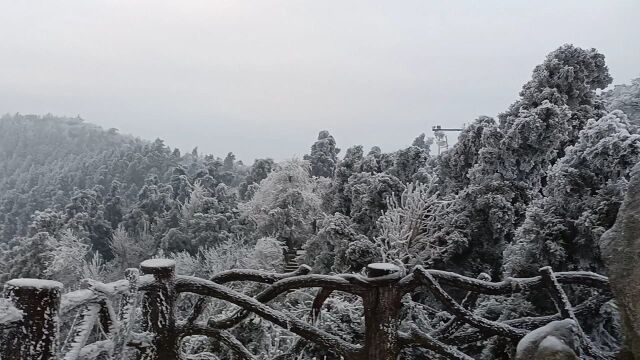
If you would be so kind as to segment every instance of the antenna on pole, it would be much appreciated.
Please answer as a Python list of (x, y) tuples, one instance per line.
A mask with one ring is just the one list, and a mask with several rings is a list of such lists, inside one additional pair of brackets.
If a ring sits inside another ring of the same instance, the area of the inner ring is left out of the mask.
[(442, 150), (446, 150), (449, 148), (448, 139), (445, 132), (459, 132), (463, 130), (463, 128), (443, 128), (439, 125), (435, 125), (437, 126), (432, 126), (432, 130), (434, 134), (436, 144), (438, 145), (438, 154), (440, 154)]

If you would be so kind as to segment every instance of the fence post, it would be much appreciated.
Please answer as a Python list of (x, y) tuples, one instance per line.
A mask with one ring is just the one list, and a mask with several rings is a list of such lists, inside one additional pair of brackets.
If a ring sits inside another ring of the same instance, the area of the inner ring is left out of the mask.
[(399, 316), (402, 294), (396, 285), (401, 276), (400, 268), (392, 264), (384, 263), (374, 263), (367, 266), (367, 277), (372, 278), (388, 277), (382, 282), (382, 278), (371, 291), (363, 297), (365, 324), (365, 339), (362, 359), (375, 360), (396, 360), (399, 354), (398, 331), (400, 321)]
[(5, 296), (13, 302), (16, 308), (23, 312), (23, 318), (17, 326), (8, 331), (7, 338), (0, 340), (0, 358), (8, 360), (32, 359), (51, 360), (55, 359), (58, 345), (60, 298), (63, 285), (56, 281), (22, 278), (24, 279), (14, 279), (7, 282), (4, 287)]
[(142, 301), (143, 321), (143, 330), (148, 331), (154, 334), (153, 344), (156, 349), (151, 357), (152, 360), (174, 360), (178, 358), (177, 353), (178, 344), (175, 329), (175, 305), (176, 301), (175, 278), (175, 261), (166, 259), (150, 259), (141, 263), (140, 267), (143, 274), (154, 275), (154, 282), (149, 289), (145, 291)]

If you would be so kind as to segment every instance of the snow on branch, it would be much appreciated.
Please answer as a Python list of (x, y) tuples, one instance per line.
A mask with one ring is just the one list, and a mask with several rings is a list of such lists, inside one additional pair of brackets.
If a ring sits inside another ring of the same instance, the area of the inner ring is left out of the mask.
[[(544, 285), (543, 280), (541, 276), (526, 278), (513, 278), (509, 277), (502, 281), (496, 282), (485, 281), (464, 276), (456, 273), (431, 269), (425, 270), (440, 283), (464, 290), (466, 290), (488, 295), (507, 295), (530, 290), (534, 290)], [(558, 272), (554, 274), (559, 284), (568, 285), (580, 285), (595, 288), (600, 290), (605, 294), (610, 296), (611, 294), (607, 277), (591, 272), (575, 271), (577, 272)], [(408, 275), (401, 280), (400, 284), (406, 288), (406, 291), (410, 291), (422, 283), (416, 279), (415, 273)]]
[(445, 344), (437, 340), (430, 335), (420, 330), (415, 324), (411, 324), (410, 329), (410, 334), (401, 334), (401, 340), (403, 347), (407, 347), (418, 346), (432, 351), (450, 360), (473, 360), (473, 358), (460, 351), (453, 346)]
[(256, 358), (247, 350), (245, 346), (241, 343), (232, 335), (228, 332), (223, 330), (214, 329), (208, 326), (200, 324), (179, 324), (178, 327), (181, 336), (202, 335), (216, 339), (226, 346), (241, 360), (255, 360)]
[(469, 324), (491, 334), (504, 336), (511, 339), (518, 339), (525, 335), (528, 331), (515, 328), (506, 324), (488, 320), (477, 316), (457, 303), (453, 298), (442, 289), (440, 285), (430, 273), (419, 265), (414, 269), (414, 274), (418, 280), (429, 288), (434, 296), (455, 316)]
[[(224, 271), (217, 274), (211, 277), (210, 281), (220, 284), (237, 281), (247, 281), (268, 284), (272, 284), (280, 280), (296, 276), (305, 275), (311, 273), (311, 268), (306, 265), (302, 265), (292, 272), (284, 273), (265, 272), (265, 271), (245, 269), (239, 269)], [(207, 297), (201, 296), (194, 305), (191, 313), (188, 317), (187, 323), (194, 323), (204, 310), (207, 304)]]
[[(263, 318), (289, 330), (310, 341), (333, 350), (346, 357), (359, 351), (360, 347), (346, 342), (338, 337), (316, 328), (303, 321), (294, 318), (263, 304), (256, 299), (230, 289), (222, 285), (207, 280), (194, 277), (184, 276), (178, 276), (176, 279), (176, 286), (179, 291), (193, 293), (212, 297), (227, 301), (254, 313)], [(331, 287), (332, 281), (325, 281), (327, 277), (339, 279), (339, 278), (328, 276), (321, 276), (314, 281), (309, 281), (310, 287)]]
[[(259, 294), (255, 296), (255, 299), (263, 303), (266, 303), (274, 299), (278, 296), (289, 291), (296, 289), (315, 287), (321, 287), (325, 289), (337, 290), (353, 294), (361, 293), (362, 289), (339, 277), (335, 276), (322, 275), (310, 274), (312, 275), (298, 276), (281, 280), (273, 284)], [(248, 317), (250, 313), (247, 310), (241, 309), (226, 319), (217, 321), (209, 321), (209, 326), (220, 329), (225, 329), (234, 326)]]

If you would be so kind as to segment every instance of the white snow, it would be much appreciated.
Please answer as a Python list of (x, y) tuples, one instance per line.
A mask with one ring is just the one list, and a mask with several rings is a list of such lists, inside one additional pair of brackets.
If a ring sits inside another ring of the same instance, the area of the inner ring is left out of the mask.
[(400, 268), (396, 265), (389, 263), (372, 263), (366, 266), (371, 269), (382, 270), (390, 272), (395, 271), (400, 271)]
[(9, 280), (6, 284), (9, 286), (26, 288), (45, 289), (62, 289), (63, 285), (59, 282), (50, 280), (35, 279), (27, 278), (21, 278)]
[(23, 315), (22, 311), (18, 310), (13, 304), (10, 300), (0, 298), (0, 324), (8, 324), (19, 321), (21, 320)]
[(120, 280), (110, 283), (105, 284), (92, 280), (87, 279), (85, 283), (90, 288), (82, 289), (67, 293), (62, 295), (61, 300), (61, 314), (64, 314), (80, 306), (94, 301), (103, 295), (114, 296), (121, 295), (129, 290), (129, 282), (126, 280)]
[(168, 259), (150, 259), (143, 261), (140, 265), (141, 267), (146, 268), (160, 268), (171, 267), (175, 267), (176, 263), (174, 260)]
[(565, 344), (565, 342), (554, 336), (548, 336), (539, 344), (539, 351), (544, 350), (550, 352), (556, 352), (567, 351), (567, 349), (571, 349)]
[(564, 341), (556, 336), (567, 335), (575, 331), (576, 327), (576, 323), (570, 319), (563, 319), (565, 320), (554, 321), (532, 331), (522, 338), (518, 344), (516, 350), (516, 359), (527, 359), (526, 355), (533, 352), (537, 349), (539, 349), (544, 345), (548, 350), (555, 349), (568, 349), (569, 347)]

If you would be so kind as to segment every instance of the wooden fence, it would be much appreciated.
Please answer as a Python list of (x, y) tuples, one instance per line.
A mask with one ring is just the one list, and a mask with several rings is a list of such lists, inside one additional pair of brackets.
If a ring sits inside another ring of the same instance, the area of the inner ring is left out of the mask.
[[(529, 332), (554, 320), (571, 319), (578, 323), (576, 316), (594, 313), (611, 298), (607, 277), (587, 272), (554, 272), (548, 267), (541, 269), (539, 276), (528, 278), (512, 278), (492, 283), (487, 275), (471, 278), (448, 272), (417, 267), (409, 274), (402, 274), (399, 268), (390, 264), (369, 264), (366, 276), (354, 274), (328, 275), (310, 274), (310, 268), (303, 265), (293, 272), (281, 274), (250, 270), (232, 270), (219, 273), (210, 279), (176, 275), (174, 261), (164, 259), (152, 259), (142, 263), (139, 269), (127, 269), (124, 280), (106, 284), (88, 279), (86, 288), (64, 294), (60, 282), (30, 279), (14, 279), (5, 284), (4, 295), (15, 308), (12, 316), (0, 316), (0, 359), (65, 359), (124, 359), (125, 352), (134, 353), (137, 359), (170, 360), (183, 358), (180, 349), (181, 340), (186, 336), (201, 335), (215, 339), (230, 350), (237, 359), (250, 360), (260, 358), (260, 354), (252, 354), (229, 330), (253, 314), (284, 328), (297, 335), (299, 339), (289, 354), (281, 355), (277, 359), (295, 359), (302, 345), (311, 343), (326, 348), (348, 360), (396, 360), (403, 349), (420, 346), (448, 359), (472, 359), (460, 350), (461, 346), (499, 336), (516, 342)], [(557, 307), (557, 314), (500, 321), (494, 321), (474, 314), (473, 309), (480, 295), (509, 295), (546, 290)], [(334, 291), (356, 295), (362, 299), (365, 325), (362, 344), (353, 344), (316, 326), (316, 321), (325, 302)], [(407, 330), (401, 329), (403, 297), (419, 288), (427, 289), (451, 316), (445, 324), (428, 331), (411, 324)], [(268, 305), (271, 300), (284, 293), (305, 288), (319, 289), (311, 307), (308, 320), (298, 319)], [(241, 309), (224, 319), (199, 321), (209, 298), (216, 298), (236, 305)], [(586, 357), (597, 359), (612, 359), (613, 355), (597, 349), (578, 325), (579, 352)], [(594, 295), (574, 308), (562, 286), (579, 285), (594, 289)], [(191, 293), (199, 296), (190, 314), (183, 319), (176, 319), (176, 301), (179, 293)], [(230, 282), (249, 282), (266, 284), (265, 290), (252, 297), (224, 285)], [(73, 319), (66, 339), (60, 339), (60, 318)], [(458, 302), (442, 286), (467, 293), (463, 301)]]

